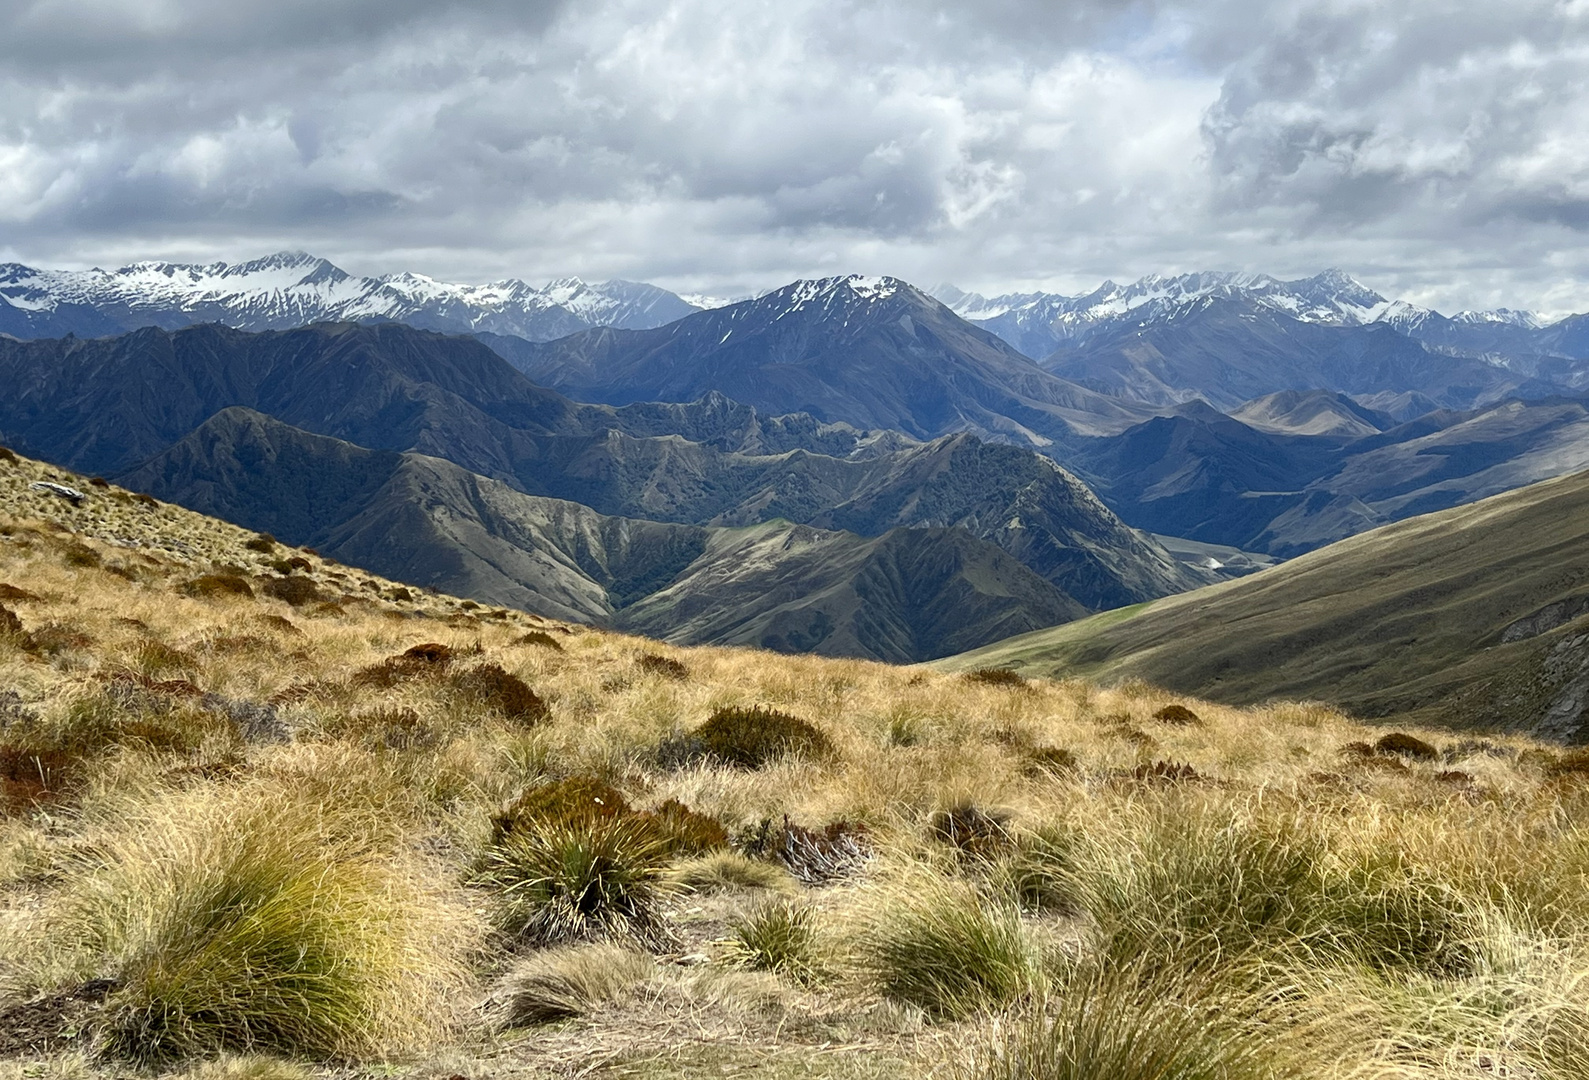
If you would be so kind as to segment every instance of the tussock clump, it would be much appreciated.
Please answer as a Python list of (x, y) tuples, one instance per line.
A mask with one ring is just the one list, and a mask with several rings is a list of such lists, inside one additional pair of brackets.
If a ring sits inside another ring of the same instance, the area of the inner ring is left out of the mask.
[(971, 803), (963, 802), (948, 809), (934, 812), (928, 820), (928, 835), (933, 839), (951, 846), (963, 855), (984, 859), (990, 859), (1009, 850), (1014, 842), (1008, 827), (1010, 816), (1007, 812), (985, 810)]
[(1397, 756), (1413, 760), (1426, 761), (1436, 760), (1439, 756), (1439, 750), (1428, 742), (1406, 733), (1392, 732), (1376, 741), (1373, 748), (1377, 753)]
[(461, 979), (459, 926), (447, 905), (424, 889), (392, 852), (378, 857), (355, 832), (345, 834), (323, 809), (274, 790), (254, 788), (225, 797), (206, 792), (146, 810), (96, 849), (53, 916), (57, 939), (74, 940), (79, 951), (115, 980), (101, 1034), (108, 1055), (151, 1064), (227, 1051), (266, 1051), (318, 1057), (378, 1055), (418, 1048), (444, 1027), (448, 998)]
[(265, 579), (260, 592), (269, 597), (280, 600), (294, 607), (300, 607), (307, 604), (321, 601), (323, 597), (315, 582), (308, 578), (296, 576)]
[(717, 709), (706, 722), (692, 732), (665, 742), (658, 750), (658, 759), (666, 766), (680, 766), (706, 760), (737, 768), (758, 769), (784, 757), (810, 760), (830, 757), (833, 751), (832, 743), (821, 730), (805, 721), (781, 711), (761, 706), (730, 706)]
[(764, 971), (789, 978), (799, 984), (810, 986), (822, 980), (827, 968), (820, 953), (815, 911), (806, 903), (786, 897), (774, 897), (760, 902), (731, 922), (726, 957), (731, 965), (749, 970)]
[(102, 565), (104, 559), (97, 550), (82, 543), (74, 540), (66, 544), (62, 549), (62, 559), (68, 566), (80, 568), (96, 568)]
[(611, 944), (590, 944), (541, 950), (519, 962), (501, 982), (488, 1007), (502, 1027), (525, 1027), (586, 1016), (657, 974), (656, 962), (649, 955)]
[(181, 586), (181, 593), (194, 598), (213, 598), (223, 596), (238, 596), (252, 599), (254, 595), (253, 587), (242, 577), (234, 574), (217, 573), (203, 575)]
[(325, 734), (329, 737), (354, 741), (371, 750), (407, 750), (434, 747), (439, 740), (439, 735), (430, 725), (426, 724), (414, 709), (403, 707), (380, 707), (337, 717), (325, 725)]
[(53, 658), (69, 652), (91, 649), (98, 642), (92, 635), (69, 623), (53, 620), (38, 627), (26, 636), (22, 643), (26, 650), (41, 656)]
[(154, 639), (146, 639), (137, 645), (132, 655), (132, 665), (139, 674), (154, 678), (174, 673), (193, 674), (199, 670), (199, 662), (191, 653)]
[(1141, 783), (1159, 785), (1172, 785), (1197, 783), (1205, 778), (1189, 764), (1165, 761), (1155, 761), (1151, 763), (1139, 765), (1130, 773), (1133, 779)]
[(265, 532), (256, 534), (244, 542), (243, 546), (249, 550), (262, 553), (269, 553), (274, 551), (278, 542), (274, 536)]
[(1153, 714), (1153, 718), (1159, 722), (1175, 726), (1195, 726), (1201, 724), (1201, 719), (1196, 712), (1183, 705), (1172, 703), (1161, 708)]
[(925, 875), (886, 888), (874, 900), (875, 909), (856, 941), (858, 967), (884, 998), (920, 1008), (933, 1018), (954, 1020), (976, 1012), (1010, 1005), (1041, 985), (1041, 955), (1027, 936), (1015, 907), (984, 895), (967, 882)]
[(1238, 989), (1207, 979), (1191, 980), (1177, 974), (1146, 973), (1137, 966), (1123, 969), (1101, 968), (1085, 972), (1055, 997), (1052, 1009), (1004, 1028), (964, 1074), (965, 1080), (1300, 1080), (1313, 1074), (1295, 1062), (1281, 1038), (1285, 1030), (1265, 1016), (1265, 1003)]
[(546, 648), (556, 652), (564, 652), (563, 645), (545, 631), (539, 630), (530, 630), (513, 640), (513, 644), (517, 646), (528, 646)]
[(495, 892), (495, 922), (501, 930), (531, 946), (602, 940), (627, 941), (645, 949), (663, 946), (672, 939), (661, 913), (659, 885), (668, 860), (667, 844), (648, 823), (632, 815), (601, 818), (546, 820), (514, 829), (486, 850), (473, 882)]
[(873, 848), (870, 832), (863, 824), (843, 820), (832, 822), (820, 829), (812, 829), (793, 823), (785, 814), (780, 825), (768, 818), (733, 838), (735, 847), (746, 855), (777, 863), (803, 883), (814, 886), (828, 883), (851, 874), (871, 857)]
[(737, 889), (765, 889), (788, 892), (798, 888), (796, 881), (786, 870), (769, 862), (753, 859), (737, 851), (722, 850), (680, 863), (668, 872), (667, 879), (671, 885), (688, 891), (706, 893)]
[(469, 669), (455, 676), (453, 682), (456, 691), (461, 700), (473, 707), (495, 712), (509, 721), (522, 726), (532, 726), (545, 720), (549, 714), (548, 706), (523, 680), (496, 664), (484, 664)]
[(962, 676), (967, 681), (989, 686), (1015, 688), (1026, 688), (1028, 684), (1022, 676), (1014, 670), (1001, 668), (981, 668), (966, 673)]
[(646, 653), (636, 658), (635, 664), (643, 673), (673, 680), (687, 680), (690, 675), (689, 668), (678, 660), (658, 654)]

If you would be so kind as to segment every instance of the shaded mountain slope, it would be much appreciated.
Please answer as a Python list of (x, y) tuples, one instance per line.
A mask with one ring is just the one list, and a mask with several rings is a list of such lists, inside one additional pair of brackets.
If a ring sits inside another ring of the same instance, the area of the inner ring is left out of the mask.
[(843, 421), (862, 428), (892, 428), (922, 439), (964, 430), (1038, 446), (1069, 433), (1118, 431), (1152, 413), (1151, 409), (1110, 398), (1051, 375), (993, 335), (964, 322), (943, 305), (899, 280), (850, 277), (798, 282), (757, 299), (693, 315), (652, 331), (593, 330), (541, 345), (508, 339), (486, 339), (533, 379), (580, 399), (618, 404), (642, 400), (691, 401), (713, 390), (772, 413), (808, 412), (826, 421)]
[(710, 528), (607, 516), (573, 502), (532, 496), (427, 455), (367, 450), (301, 431), (245, 408), (224, 410), (176, 445), (125, 477), (138, 489), (320, 550), (389, 577), (558, 618), (629, 628), (681, 643), (728, 643), (899, 661), (923, 659), (1087, 613), (1085, 607), (996, 547), (958, 529), (897, 529), (875, 539), (777, 522), (746, 529)]
[(1486, 726), (1496, 724), (1572, 741), (1589, 741), (1589, 504), (1589, 473), (1577, 473), (1450, 510), (1373, 530), (1244, 579), (1006, 641), (944, 662), (954, 669), (1010, 664), (1025, 672), (1049, 675), (1137, 676), (1179, 691), (1194, 688), (1214, 700), (1243, 704), (1280, 696), (1322, 699), (1370, 717), (1409, 714), (1436, 724)]
[(1316, 389), (1281, 391), (1248, 401), (1229, 412), (1230, 416), (1256, 429), (1276, 434), (1358, 437), (1375, 434), (1395, 426), (1398, 422), (1388, 414), (1376, 413), (1343, 394)]
[(1232, 409), (1251, 399), (1284, 390), (1325, 389), (1346, 394), (1419, 393), (1445, 408), (1471, 409), (1512, 397), (1543, 397), (1561, 393), (1562, 387), (1479, 360), (1436, 353), (1385, 323), (1346, 327), (1307, 322), (1259, 305), (1209, 296), (1192, 301), (1168, 317), (1142, 324), (1126, 323), (1079, 346), (1059, 349), (1042, 360), (1043, 368), (1084, 386), (1128, 400), (1164, 405), (1201, 397), (1221, 409)]

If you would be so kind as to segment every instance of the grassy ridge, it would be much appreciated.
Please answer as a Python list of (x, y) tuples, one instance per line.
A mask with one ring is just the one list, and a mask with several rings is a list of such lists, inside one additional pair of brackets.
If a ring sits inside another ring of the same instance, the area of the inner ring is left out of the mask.
[[(1115, 686), (950, 673), (728, 649), (679, 649), (414, 592), (172, 508), (108, 496), (92, 522), (65, 502), (13, 483), (3, 490), (33, 515), (0, 517), (0, 769), (0, 1076), (110, 1077), (133, 1069), (197, 1077), (691, 1075), (1008, 1078), (1577, 1077), (1589, 1072), (1589, 832), (1589, 761), (1520, 737), (1468, 740), (1420, 729), (1392, 741), (1321, 705), (1218, 706), (1130, 681)], [(194, 587), (206, 575), (248, 587)]]
[(1135, 677), (1188, 693), (1239, 705), (1276, 697), (1323, 700), (1366, 716), (1393, 716), (1456, 727), (1507, 727), (1572, 742), (1589, 738), (1571, 701), (1577, 699), (1583, 613), (1589, 612), (1589, 472), (1532, 485), (1473, 504), (1376, 529), (1243, 579), (1013, 638), (937, 663), (947, 671), (1006, 665), (1033, 675), (1115, 679)]

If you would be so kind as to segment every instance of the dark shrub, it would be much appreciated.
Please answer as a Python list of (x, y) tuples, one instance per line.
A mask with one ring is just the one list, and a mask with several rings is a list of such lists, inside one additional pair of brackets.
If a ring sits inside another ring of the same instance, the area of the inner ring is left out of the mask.
[(0, 583), (0, 601), (22, 602), (37, 601), (40, 597), (28, 591), (6, 583)]
[(0, 604), (0, 637), (6, 637), (19, 640), (25, 637), (25, 632), (19, 617), (12, 611)]
[(96, 488), (107, 489), (111, 486), (107, 480), (103, 477), (95, 476), (88, 481), (89, 485)]
[(261, 532), (244, 542), (244, 547), (249, 550), (264, 553), (271, 553), (277, 545), (277, 540), (269, 533)]
[(0, 446), (0, 462), (4, 462), (13, 465), (18, 463), (18, 459), (15, 453), (8, 448)]
[(644, 673), (670, 679), (681, 680), (689, 679), (689, 668), (678, 660), (657, 654), (646, 653), (638, 657), (635, 662), (637, 667)]
[(58, 800), (74, 772), (76, 761), (60, 748), (32, 747), (11, 743), (0, 743), (0, 816), (23, 813), (32, 808)]
[(1150, 764), (1139, 765), (1132, 772), (1133, 779), (1147, 784), (1166, 785), (1194, 783), (1204, 778), (1190, 764), (1161, 761), (1156, 761)]
[(562, 645), (548, 633), (540, 630), (531, 630), (517, 638), (512, 644), (520, 646), (532, 646), (548, 648), (554, 651), (560, 652), (564, 651)]
[(100, 566), (103, 560), (100, 554), (92, 548), (79, 542), (74, 542), (67, 545), (63, 550), (64, 561), (71, 566), (85, 568), (95, 568)]
[(272, 560), (270, 566), (282, 575), (290, 575), (297, 570), (307, 570), (311, 568), (310, 561), (300, 556)]
[(181, 586), (181, 590), (185, 595), (195, 598), (209, 598), (228, 595), (252, 598), (254, 594), (253, 589), (245, 579), (238, 575), (226, 573), (206, 574)]
[(262, 587), (262, 591), (266, 596), (281, 600), (295, 607), (321, 600), (321, 595), (315, 583), (310, 579), (294, 576), (266, 580)]
[(1191, 726), (1201, 724), (1201, 719), (1194, 711), (1180, 704), (1169, 704), (1160, 709), (1153, 714), (1153, 718), (1163, 723), (1178, 726)]
[(1025, 679), (1013, 670), (996, 668), (982, 668), (965, 673), (964, 678), (968, 681), (993, 686), (1024, 688), (1026, 684)]
[(931, 838), (950, 845), (965, 855), (984, 859), (991, 858), (1008, 850), (1012, 845), (1012, 838), (1008, 830), (1009, 815), (1001, 812), (989, 812), (969, 803), (963, 803), (946, 810), (941, 810), (932, 814), (928, 823), (928, 833)]
[(861, 823), (839, 820), (819, 829), (811, 829), (793, 823), (785, 815), (780, 826), (769, 818), (737, 835), (732, 844), (744, 854), (778, 863), (806, 885), (821, 885), (851, 873), (870, 857), (872, 850), (869, 830)]
[(1433, 760), (1439, 757), (1439, 753), (1436, 747), (1412, 735), (1400, 732), (1394, 732), (1381, 737), (1374, 745), (1374, 749), (1377, 753), (1396, 756), (1416, 760)]
[(59, 622), (50, 622), (39, 627), (26, 636), (25, 646), (28, 650), (47, 657), (54, 657), (71, 650), (91, 648), (95, 643), (95, 639), (75, 626)]
[(135, 502), (147, 508), (154, 509), (160, 506), (159, 501), (153, 497), (145, 493), (138, 493), (133, 496)]
[(499, 713), (508, 720), (526, 726), (538, 723), (546, 718), (549, 711), (547, 705), (523, 680), (496, 664), (486, 664), (469, 669), (455, 678), (455, 686), (461, 698), (473, 705)]
[(671, 855), (696, 856), (729, 847), (730, 835), (718, 820), (695, 811), (674, 799), (670, 799), (653, 810), (640, 814), (641, 818), (652, 823), (657, 833), (663, 840)]
[(588, 776), (575, 776), (526, 788), (509, 806), (492, 818), (492, 844), (500, 844), (508, 835), (547, 823), (574, 823), (632, 815), (633, 811), (623, 795), (603, 780)]
[(760, 706), (748, 707), (731, 706), (717, 709), (708, 720), (688, 736), (692, 753), (735, 767), (758, 769), (784, 756), (807, 759), (825, 758), (832, 753), (832, 745), (826, 736), (813, 725), (783, 712)]

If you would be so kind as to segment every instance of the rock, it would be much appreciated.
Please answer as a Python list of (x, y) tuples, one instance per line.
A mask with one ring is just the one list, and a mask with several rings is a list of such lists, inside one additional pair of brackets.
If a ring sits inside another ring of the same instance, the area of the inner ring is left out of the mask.
[(30, 489), (46, 491), (68, 500), (75, 506), (80, 505), (87, 498), (86, 494), (73, 488), (67, 486), (45, 481), (37, 481), (30, 485)]

